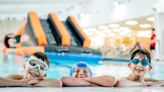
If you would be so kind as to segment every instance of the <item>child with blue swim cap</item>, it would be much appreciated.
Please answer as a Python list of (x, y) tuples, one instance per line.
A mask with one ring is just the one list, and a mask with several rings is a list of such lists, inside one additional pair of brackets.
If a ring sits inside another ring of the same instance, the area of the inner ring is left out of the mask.
[(88, 64), (84, 62), (79, 62), (75, 64), (72, 68), (70, 74), (70, 76), (77, 78), (84, 78), (91, 77), (92, 76), (92, 72)]
[(80, 87), (83, 86), (100, 86), (111, 87), (115, 85), (116, 83), (116, 79), (112, 76), (107, 75), (94, 77), (91, 69), (90, 68), (89, 64), (88, 64), (85, 62), (80, 61), (80, 62), (77, 63), (71, 68), (70, 75), (69, 77), (64, 77), (60, 80), (63, 82), (63, 86), (77, 86), (75, 87), (80, 86)]

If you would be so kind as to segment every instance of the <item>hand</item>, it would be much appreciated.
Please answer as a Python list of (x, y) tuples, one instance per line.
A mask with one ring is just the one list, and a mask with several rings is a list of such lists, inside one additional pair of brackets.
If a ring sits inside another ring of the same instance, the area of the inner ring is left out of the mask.
[(143, 85), (148, 86), (164, 86), (164, 82), (156, 81), (158, 82), (143, 82), (142, 81)]
[(164, 86), (164, 82), (162, 81), (158, 81), (158, 83), (157, 81), (155, 86), (161, 86), (159, 87)]
[(28, 83), (28, 84), (33, 85), (34, 85), (40, 82), (39, 80), (30, 80)]
[(141, 83), (145, 86), (154, 86), (155, 83), (153, 82), (143, 82)]

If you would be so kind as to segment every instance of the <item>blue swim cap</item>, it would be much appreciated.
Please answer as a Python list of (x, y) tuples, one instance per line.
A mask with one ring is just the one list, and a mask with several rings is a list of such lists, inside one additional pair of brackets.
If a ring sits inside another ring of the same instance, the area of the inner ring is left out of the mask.
[(91, 76), (92, 76), (92, 72), (88, 64), (84, 62), (79, 62), (75, 64), (72, 68), (70, 72), (70, 76), (73, 76), (73, 73), (79, 68), (85, 68), (88, 72), (90, 75)]

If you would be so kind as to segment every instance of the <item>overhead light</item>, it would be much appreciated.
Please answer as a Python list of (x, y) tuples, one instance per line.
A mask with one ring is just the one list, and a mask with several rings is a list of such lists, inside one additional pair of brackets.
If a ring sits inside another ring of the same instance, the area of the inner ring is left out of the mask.
[(151, 30), (147, 30), (143, 31), (138, 31), (137, 34), (138, 37), (145, 37), (150, 38), (151, 32)]
[(98, 29), (94, 28), (89, 28), (86, 30), (91, 31), (96, 31)]
[(133, 31), (127, 27), (121, 27), (120, 30), (122, 31), (126, 31), (126, 33), (131, 33)]
[(104, 30), (108, 29), (108, 27), (104, 25), (102, 25), (97, 27), (99, 28), (97, 29)]
[(109, 24), (109, 27), (112, 28), (117, 28), (121, 26), (118, 24)]
[(122, 4), (119, 2), (114, 2), (113, 4), (114, 6), (118, 6)]
[(128, 27), (123, 27), (121, 28), (120, 29), (120, 35), (124, 36), (129, 34), (132, 33), (132, 29), (131, 31)]
[(110, 33), (109, 35), (110, 37), (114, 37), (117, 36), (113, 33)]
[(102, 33), (107, 34), (112, 32), (112, 31), (108, 29), (106, 30), (101, 31)]
[(153, 17), (150, 17), (146, 18), (147, 21), (154, 22), (155, 18)]
[(111, 30), (113, 31), (111, 32), (120, 32), (120, 28), (115, 28)]
[(95, 33), (91, 32), (88, 32), (86, 34), (89, 36), (91, 36)]
[(136, 21), (131, 21), (133, 20), (129, 21), (126, 21), (125, 24), (130, 25), (137, 25), (139, 23)]
[(149, 24), (142, 24), (138, 25), (142, 28), (146, 28), (144, 29), (148, 28), (151, 28), (151, 25)]

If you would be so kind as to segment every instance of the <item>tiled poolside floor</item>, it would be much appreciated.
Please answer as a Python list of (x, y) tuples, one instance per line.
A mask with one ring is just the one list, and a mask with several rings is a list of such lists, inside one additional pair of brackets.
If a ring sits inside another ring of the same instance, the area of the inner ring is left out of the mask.
[(0, 92), (164, 92), (164, 87), (140, 87), (124, 88), (114, 88), (98, 87), (66, 87), (64, 88), (0, 88)]

